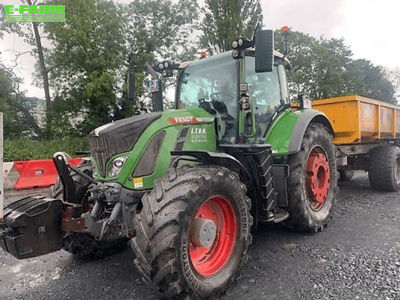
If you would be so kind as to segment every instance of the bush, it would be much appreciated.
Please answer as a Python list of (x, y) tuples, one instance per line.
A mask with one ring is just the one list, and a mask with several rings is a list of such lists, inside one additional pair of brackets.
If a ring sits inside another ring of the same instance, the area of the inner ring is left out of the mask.
[(81, 155), (75, 155), (75, 152), (80, 151), (89, 151), (88, 138), (79, 138), (76, 137), (72, 138), (67, 138), (63, 140), (31, 140), (24, 138), (12, 139), (4, 139), (4, 161), (28, 160), (37, 159), (47, 159), (51, 158), (55, 152), (62, 151), (67, 153), (72, 156), (83, 156)]

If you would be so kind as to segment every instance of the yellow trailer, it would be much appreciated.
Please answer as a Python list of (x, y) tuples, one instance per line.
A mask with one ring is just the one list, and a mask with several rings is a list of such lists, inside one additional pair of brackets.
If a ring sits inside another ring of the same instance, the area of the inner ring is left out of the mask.
[(399, 189), (400, 185), (400, 106), (354, 95), (341, 97), (326, 99), (316, 100), (312, 102), (312, 108), (323, 112), (328, 118), (334, 130), (334, 138), (333, 142), (337, 149), (337, 164), (340, 175), (340, 180), (345, 181), (350, 180), (354, 173), (354, 170), (364, 170), (368, 172), (370, 183), (375, 189), (389, 191), (395, 191)]
[(342, 97), (318, 100), (312, 102), (312, 108), (324, 112), (332, 124), (335, 134), (334, 143), (338, 145), (346, 144), (375, 142), (382, 139), (395, 139), (400, 137), (400, 106), (395, 105), (355, 95)]

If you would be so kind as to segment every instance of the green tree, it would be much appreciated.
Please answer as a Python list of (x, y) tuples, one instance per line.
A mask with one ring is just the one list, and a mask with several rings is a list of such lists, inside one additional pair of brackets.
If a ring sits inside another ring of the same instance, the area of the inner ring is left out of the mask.
[[(43, 30), (42, 23), (35, 22), (29, 23), (17, 23), (9, 22), (11, 23), (2, 22), (0, 25), (0, 31), (16, 34), (23, 39), (26, 44), (31, 46), (31, 51), (21, 52), (15, 51), (15, 65), (19, 57), (28, 53), (34, 56), (37, 60), (38, 78), (40, 78), (40, 82), (36, 81), (43, 88), (45, 96), (46, 106), (46, 123), (49, 116), (51, 101), (49, 79), (49, 71), (45, 62), (45, 54), (47, 50), (42, 44), (42, 35), (39, 30)], [(20, 4), (37, 5), (37, 1), (27, 0), (20, 0)], [(55, 2), (54, 0), (47, 0), (46, 2), (50, 3)], [(4, 10), (4, 5), (0, 5), (0, 9)], [(2, 33), (0, 37), (4, 34)]]
[[(350, 48), (345, 44), (343, 39), (327, 39), (323, 37), (316, 38), (306, 34), (298, 32), (291, 32), (289, 38), (289, 58), (293, 66), (293, 70), (288, 73), (289, 85), (292, 95), (303, 94), (307, 94), (313, 99), (318, 99), (334, 97), (350, 94), (355, 94), (380, 100), (390, 102), (394, 102), (394, 89), (392, 84), (385, 75), (381, 67), (377, 66), (366, 60), (353, 60)], [(275, 35), (278, 49), (282, 51), (283, 47), (281, 32), (277, 31)]]
[(212, 53), (218, 53), (232, 49), (231, 48), (232, 41), (243, 35), (251, 39), (255, 28), (259, 23), (261, 24), (263, 19), (261, 5), (259, 0), (205, 0), (205, 3), (202, 9), (204, 16), (200, 28), (202, 32), (200, 43), (202, 47), (206, 48)]
[(58, 135), (73, 134), (85, 135), (94, 128), (110, 121), (116, 105), (121, 82), (121, 67), (126, 56), (123, 34), (123, 25), (116, 5), (112, 2), (104, 0), (66, 0), (58, 2), (68, 8), (65, 23), (45, 23), (45, 30), (53, 47), (47, 58), (50, 72), (50, 81), (55, 93), (52, 109), (51, 126), (54, 134)]
[[(198, 22), (198, 8), (197, 1), (193, 0), (181, 0), (177, 1), (165, 0), (136, 0), (127, 5), (121, 5), (121, 15), (124, 20), (124, 25), (125, 39), (131, 59), (129, 63), (131, 68), (143, 66), (147, 63), (151, 65), (161, 60), (168, 59), (179, 61), (192, 60), (195, 54), (197, 41), (194, 37), (194, 32)], [(146, 76), (142, 69), (136, 68), (136, 99), (141, 102), (145, 101), (146, 95), (143, 84), (146, 78)], [(116, 114), (122, 117), (126, 117), (133, 114), (132, 106), (124, 96), (120, 100), (119, 110)], [(170, 81), (165, 84), (169, 85)]]
[(4, 121), (3, 125), (5, 138), (14, 138), (22, 136), (20, 135), (31, 136), (42, 136), (42, 130), (39, 126), (37, 121), (32, 113), (33, 104), (31, 99), (26, 99), (23, 94), (19, 92), (18, 87), (22, 80), (16, 76), (12, 71), (0, 65), (0, 110), (4, 115)]
[(346, 94), (356, 94), (367, 97), (392, 103), (396, 103), (395, 96), (394, 98), (395, 90), (393, 85), (385, 75), (382, 67), (373, 65), (370, 61), (363, 59), (353, 60), (348, 66), (344, 74), (345, 90), (344, 88)]
[(386, 68), (384, 71), (386, 77), (392, 84), (395, 90), (395, 94), (396, 102), (399, 103), (400, 101), (400, 67), (396, 67), (394, 68)]

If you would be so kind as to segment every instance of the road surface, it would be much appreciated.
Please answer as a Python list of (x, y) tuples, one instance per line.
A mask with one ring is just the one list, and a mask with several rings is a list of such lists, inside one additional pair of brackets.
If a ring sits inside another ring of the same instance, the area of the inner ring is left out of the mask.
[[(249, 252), (249, 259), (232, 289), (223, 297), (226, 299), (400, 299), (400, 193), (382, 193), (371, 190), (366, 173), (358, 173), (352, 182), (339, 184), (340, 190), (332, 220), (324, 232), (315, 234), (303, 234), (290, 232), (279, 225), (265, 225), (254, 234), (253, 243)], [(4, 252), (0, 252), (0, 299), (153, 299), (158, 296), (142, 283), (132, 264), (133, 256), (129, 249), (121, 253), (98, 261), (80, 260), (65, 252), (61, 251), (41, 257), (19, 261)], [(15, 200), (15, 195), (7, 198), (7, 202)]]

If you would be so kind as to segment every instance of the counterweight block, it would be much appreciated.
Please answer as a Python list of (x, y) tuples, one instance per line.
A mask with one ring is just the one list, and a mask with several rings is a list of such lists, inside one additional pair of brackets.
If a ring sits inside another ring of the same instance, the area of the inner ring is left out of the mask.
[(0, 221), (0, 244), (3, 249), (19, 259), (34, 257), (50, 253), (61, 249), (63, 244), (63, 234), (61, 230), (62, 214), (64, 210), (64, 205), (62, 201), (58, 199), (48, 198), (41, 196), (28, 196), (17, 201), (7, 206), (4, 212), (4, 220)]

